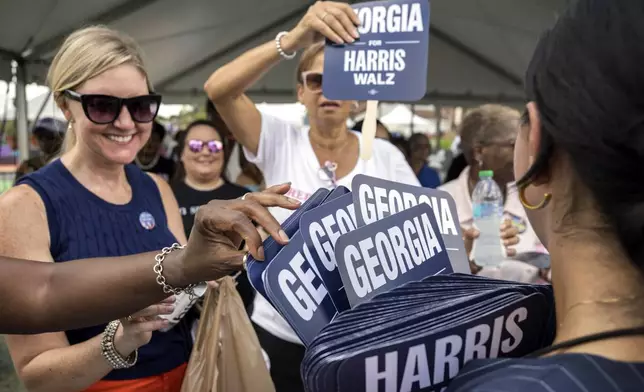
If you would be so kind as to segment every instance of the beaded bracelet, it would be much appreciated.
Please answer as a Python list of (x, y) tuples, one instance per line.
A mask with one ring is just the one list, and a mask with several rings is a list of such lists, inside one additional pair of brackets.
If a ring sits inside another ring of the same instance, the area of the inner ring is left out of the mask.
[(289, 33), (285, 31), (281, 31), (283, 32), (278, 33), (275, 39), (276, 48), (281, 57), (286, 58), (284, 59), (290, 60), (294, 58), (296, 56), (297, 52), (295, 52), (288, 54), (284, 51), (281, 45), (281, 41), (282, 37), (283, 37)]
[(135, 365), (138, 359), (138, 350), (136, 350), (125, 359), (116, 349), (114, 345), (114, 340), (120, 321), (116, 320), (109, 323), (103, 333), (101, 341), (101, 350), (104, 357), (113, 369), (122, 369), (129, 368)]

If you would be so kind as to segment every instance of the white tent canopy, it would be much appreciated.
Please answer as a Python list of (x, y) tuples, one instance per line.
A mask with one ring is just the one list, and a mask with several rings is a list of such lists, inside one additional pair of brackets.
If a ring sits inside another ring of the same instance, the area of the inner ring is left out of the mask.
[(397, 132), (407, 137), (412, 133), (419, 133), (436, 134), (436, 120), (426, 119), (415, 114), (405, 105), (399, 104), (394, 107), (390, 112), (379, 118), (380, 121), (388, 128), (390, 132)]
[[(62, 112), (55, 103), (51, 94), (45, 93), (37, 96), (27, 101), (27, 119), (31, 122), (35, 120), (38, 116), (40, 114), (39, 118), (50, 117), (56, 118), (64, 121), (66, 120)], [(15, 120), (16, 116), (16, 111), (14, 105), (8, 105), (6, 113), (3, 108), (0, 107), (0, 119)]]
[[(248, 49), (273, 39), (278, 32), (291, 29), (313, 2), (300, 0), (104, 0), (98, 1), (76, 0), (3, 1), (0, 6), (0, 80), (12, 80), (11, 61), (17, 61), (17, 121), (21, 156), (27, 153), (27, 144), (24, 85), (33, 82), (44, 85), (47, 68), (59, 46), (68, 34), (80, 27), (93, 24), (105, 24), (129, 34), (140, 44), (146, 54), (147, 69), (155, 89), (164, 95), (164, 103), (204, 103), (203, 85), (210, 73)], [(541, 31), (555, 20), (557, 13), (569, 0), (431, 0), (429, 58), (427, 93), (420, 102), (469, 106), (487, 102), (496, 102), (517, 105), (522, 104), (522, 77)], [(294, 101), (294, 73), (296, 61), (283, 61), (247, 92), (256, 102), (286, 103)]]
[[(102, 23), (123, 31), (134, 37), (146, 53), (149, 72), (157, 89), (164, 94), (166, 103), (203, 102), (202, 85), (210, 73), (245, 50), (274, 38), (277, 32), (291, 29), (312, 2), (300, 0), (239, 0), (232, 2), (220, 0), (110, 0), (95, 1), (69, 0), (63, 2), (51, 0), (3, 1), (0, 11), (0, 80), (10, 80), (10, 60), (18, 59), (27, 65), (28, 82), (43, 83), (47, 66), (64, 37), (76, 28), (89, 24)], [(426, 102), (464, 105), (492, 101), (518, 104), (522, 98), (521, 79), (539, 34), (543, 29), (554, 21), (557, 12), (567, 0), (431, 0), (430, 60)], [(282, 63), (251, 89), (251, 96), (259, 102), (294, 102), (294, 61)]]

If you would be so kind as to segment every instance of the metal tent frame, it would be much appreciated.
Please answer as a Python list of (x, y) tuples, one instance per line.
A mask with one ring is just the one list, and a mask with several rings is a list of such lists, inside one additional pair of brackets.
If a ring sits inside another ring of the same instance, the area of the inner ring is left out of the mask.
[[(95, 24), (104, 24), (129, 34), (141, 45), (146, 55), (147, 67), (155, 89), (162, 94), (166, 103), (204, 103), (203, 84), (211, 72), (251, 47), (270, 40), (280, 31), (291, 29), (313, 2), (308, 0), (182, 0), (103, 0), (97, 3), (78, 0), (32, 0), (23, 2), (4, 2), (0, 11), (0, 80), (11, 80), (11, 61), (17, 61), (16, 103), (18, 138), (21, 158), (28, 154), (28, 141), (25, 90), (27, 83), (44, 84), (47, 67), (64, 38), (79, 27)], [(523, 103), (522, 76), (541, 31), (554, 21), (559, 10), (566, 5), (567, 0), (431, 0), (430, 58), (427, 93), (419, 103), (427, 103), (469, 106), (489, 102), (519, 105)], [(265, 78), (250, 89), (249, 96), (257, 102), (291, 102), (295, 100), (294, 83), (295, 61), (279, 63)]]

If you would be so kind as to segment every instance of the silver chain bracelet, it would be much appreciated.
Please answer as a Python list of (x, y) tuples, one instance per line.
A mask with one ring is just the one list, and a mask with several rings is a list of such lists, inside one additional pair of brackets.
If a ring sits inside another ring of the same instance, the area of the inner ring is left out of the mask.
[(167, 283), (165, 276), (163, 274), (163, 262), (166, 256), (175, 250), (182, 250), (186, 246), (175, 243), (170, 247), (166, 247), (162, 249), (161, 253), (156, 255), (155, 258), (156, 263), (153, 269), (157, 276), (155, 281), (162, 286), (164, 293), (169, 294), (178, 295), (184, 292), (189, 294), (191, 300), (199, 296), (195, 294), (194, 289), (198, 284), (191, 284), (183, 288), (174, 287)]

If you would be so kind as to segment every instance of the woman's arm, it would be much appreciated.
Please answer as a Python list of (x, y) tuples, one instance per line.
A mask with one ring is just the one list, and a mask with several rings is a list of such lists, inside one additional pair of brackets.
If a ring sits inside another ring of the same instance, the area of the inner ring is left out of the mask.
[[(217, 110), (237, 141), (255, 155), (257, 155), (260, 137), (261, 125), (261, 116), (255, 105), (244, 93), (247, 89), (262, 77), (268, 71), (281, 60), (274, 41), (270, 41), (247, 52), (214, 72), (206, 82), (204, 88), (210, 100), (214, 103)], [(293, 50), (285, 43), (286, 37), (282, 39), (284, 50), (289, 52)]]
[[(4, 299), (0, 304), (0, 334), (21, 334), (60, 331), (100, 324), (126, 316), (151, 304), (161, 301), (167, 296), (156, 281), (156, 276), (152, 270), (155, 255), (159, 252), (153, 252), (117, 258), (101, 258), (70, 261), (63, 263), (45, 263), (28, 260), (0, 257), (0, 298)], [(166, 257), (164, 264), (164, 274), (171, 285), (181, 286), (191, 283), (180, 278), (180, 255), (182, 251), (175, 251)]]
[[(71, 392), (83, 390), (102, 378), (112, 370), (101, 351), (100, 335), (83, 343), (70, 346), (63, 331), (39, 335), (7, 335), (6, 340), (13, 362), (22, 381), (30, 391)], [(46, 263), (54, 263), (49, 250), (50, 238), (45, 209), (41, 199), (32, 192), (25, 191), (26, 186), (14, 193), (25, 193), (22, 198), (3, 197), (0, 203), (3, 224), (0, 233), (0, 244), (3, 253), (12, 257), (18, 257), (40, 261)], [(115, 337), (115, 347), (122, 355), (126, 356), (137, 348), (124, 344), (123, 333)], [(83, 297), (86, 293), (78, 292), (77, 298)], [(76, 279), (85, 279), (82, 275)]]
[[(218, 111), (237, 140), (253, 154), (257, 155), (261, 125), (260, 113), (244, 92), (282, 59), (273, 40), (272, 40), (245, 53), (213, 73), (206, 82), (204, 88), (209, 98), (215, 105)], [(308, 46), (324, 35), (337, 43), (350, 42), (359, 37), (355, 26), (359, 24), (359, 19), (349, 4), (327, 1), (320, 1), (312, 6), (295, 28), (282, 37), (280, 44), (284, 52), (291, 53)]]
[[(42, 201), (35, 191), (24, 184), (11, 189), (0, 196), (0, 251), (2, 255), (23, 258), (0, 257), (0, 298), (5, 298), (0, 303), (0, 333), (34, 333), (58, 331), (103, 323), (132, 313), (167, 297), (156, 282), (156, 276), (153, 270), (155, 252), (116, 258), (100, 258), (58, 263), (43, 263), (29, 260), (50, 260), (48, 227)], [(164, 265), (164, 274), (171, 285), (182, 286), (188, 285), (183, 276), (180, 250), (167, 256)]]
[[(126, 316), (167, 297), (156, 282), (156, 275), (152, 269), (157, 251), (143, 254), (114, 258), (100, 258), (54, 263), (44, 263), (25, 259), (39, 259), (31, 255), (18, 259), (0, 256), (0, 319), (0, 333), (9, 334), (41, 333), (79, 328), (102, 323)], [(217, 201), (201, 208), (195, 219), (196, 235), (192, 235), (186, 250), (174, 251), (165, 257), (163, 274), (171, 286), (179, 287), (205, 280), (215, 280), (242, 266), (240, 253), (228, 248), (223, 238), (240, 236), (244, 237), (251, 253), (257, 259), (264, 258), (257, 252), (262, 241), (250, 219), (261, 225), (281, 244), (287, 243), (280, 236), (281, 227), (264, 207), (278, 206), (290, 210), (300, 205), (283, 196), (290, 188), (286, 183), (272, 188), (263, 193), (249, 195), (246, 201)], [(0, 195), (0, 253), (7, 254), (15, 244), (4, 241), (14, 228), (13, 221), (17, 215), (16, 226), (23, 220), (21, 209), (30, 206), (41, 213), (41, 220), (46, 221), (43, 204), (38, 195), (28, 186), (20, 185)], [(46, 226), (40, 233), (49, 233)], [(203, 257), (193, 257), (189, 255), (206, 255)], [(30, 249), (31, 243), (24, 249)]]
[(36, 335), (6, 335), (6, 341), (17, 372), (21, 380), (29, 392), (71, 392), (82, 391), (107, 375), (112, 369), (103, 356), (101, 350), (101, 335), (97, 336), (82, 343), (71, 346), (63, 332)]

